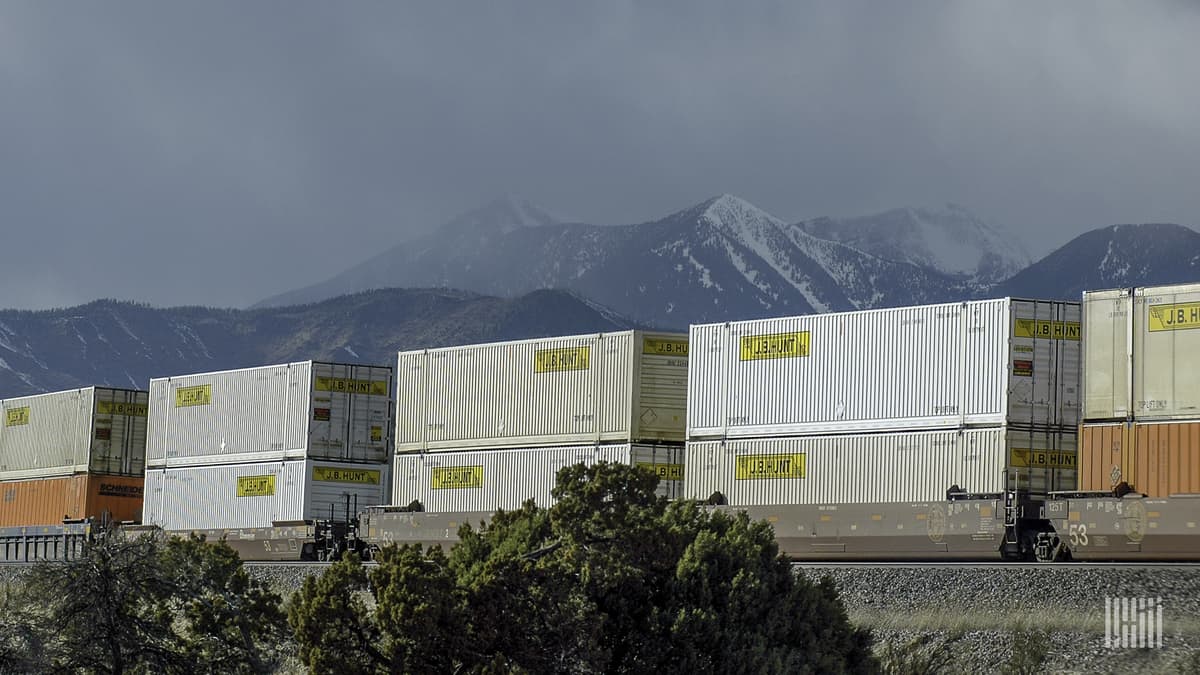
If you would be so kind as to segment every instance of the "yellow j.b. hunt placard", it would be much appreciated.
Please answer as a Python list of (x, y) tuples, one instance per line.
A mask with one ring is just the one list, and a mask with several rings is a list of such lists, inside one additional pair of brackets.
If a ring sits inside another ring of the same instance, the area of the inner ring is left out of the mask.
[(484, 466), (456, 466), (454, 467), (433, 467), (431, 474), (431, 489), (454, 489), (481, 488), (483, 484)]
[(638, 462), (636, 466), (649, 468), (655, 472), (660, 481), (665, 480), (674, 481), (683, 480), (684, 472), (684, 464), (661, 464)]
[(1200, 303), (1181, 303), (1179, 304), (1163, 304), (1150, 306), (1147, 315), (1148, 331), (1153, 332), (1194, 329), (1200, 327)]
[(377, 470), (356, 469), (336, 467), (316, 466), (313, 470), (313, 477), (315, 481), (348, 483), (374, 485), (380, 485), (381, 472)]
[(806, 456), (804, 452), (787, 454), (747, 455), (736, 457), (735, 480), (779, 479), (805, 479)]
[(590, 369), (590, 347), (585, 345), (580, 347), (538, 350), (535, 353), (534, 369), (536, 373), (582, 370)]
[(253, 476), (239, 476), (237, 479), (237, 497), (247, 497), (270, 496), (275, 494), (275, 475), (255, 475)]
[(314, 382), (314, 390), (327, 392), (359, 394), (385, 396), (389, 394), (387, 381), (361, 380), (326, 377), (315, 377)]
[(688, 356), (688, 344), (687, 340), (671, 339), (644, 338), (643, 343), (643, 354), (670, 356)]
[(24, 407), (10, 408), (5, 411), (5, 426), (8, 427), (24, 425), (28, 425), (30, 420), (30, 408), (26, 406)]
[(182, 387), (176, 389), (175, 396), (175, 407), (187, 407), (208, 405), (212, 403), (211, 388), (210, 384), (196, 386)]
[(1012, 448), (1010, 455), (1010, 462), (1013, 467), (1028, 468), (1042, 468), (1073, 469), (1077, 468), (1077, 453), (1068, 451), (1055, 451), (1020, 448)]
[(148, 413), (148, 405), (139, 403), (107, 401), (98, 401), (96, 405), (96, 410), (97, 414), (124, 416), (131, 417), (146, 417)]
[(1018, 318), (1013, 322), (1013, 337), (1024, 338), (1050, 339), (1059, 340), (1080, 340), (1081, 330), (1079, 322), (1039, 320)]
[(810, 343), (811, 339), (809, 331), (741, 336), (740, 341), (740, 361), (758, 360), (808, 357), (810, 353)]

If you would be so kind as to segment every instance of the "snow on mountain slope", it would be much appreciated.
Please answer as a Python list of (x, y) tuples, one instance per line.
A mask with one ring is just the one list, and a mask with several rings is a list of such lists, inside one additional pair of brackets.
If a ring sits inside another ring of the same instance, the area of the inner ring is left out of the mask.
[(824, 218), (798, 223), (795, 227), (820, 238), (844, 243), (881, 259), (910, 263), (982, 285), (998, 282), (1027, 267), (1031, 261), (1030, 255), (1018, 239), (998, 225), (986, 222), (962, 206), (950, 204), (940, 209), (910, 208), (896, 209), (865, 217), (836, 219)]

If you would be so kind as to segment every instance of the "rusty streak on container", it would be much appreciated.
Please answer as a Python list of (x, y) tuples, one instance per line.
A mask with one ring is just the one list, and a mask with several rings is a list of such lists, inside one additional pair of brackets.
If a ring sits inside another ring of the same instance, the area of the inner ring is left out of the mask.
[(87, 474), (76, 474), (71, 476), (43, 479), (16, 480), (0, 482), (0, 527), (50, 525), (61, 524), (64, 519), (101, 518), (106, 511), (111, 519), (125, 521), (139, 521), (141, 517), (144, 477), (136, 477)]

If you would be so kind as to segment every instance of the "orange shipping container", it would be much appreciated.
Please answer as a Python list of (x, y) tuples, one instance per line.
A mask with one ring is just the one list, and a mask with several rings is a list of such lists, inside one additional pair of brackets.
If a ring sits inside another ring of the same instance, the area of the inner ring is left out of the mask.
[(3, 481), (0, 485), (0, 527), (46, 525), (60, 524), (64, 518), (77, 519), (91, 517), (100, 519), (105, 512), (114, 520), (140, 521), (142, 508), (144, 476), (131, 477), (85, 474), (55, 478)]
[(1166, 423), (1101, 424), (1083, 426), (1080, 444), (1080, 491), (1107, 491), (1123, 480), (1136, 491), (1155, 498), (1167, 497), (1172, 494), (1200, 494), (1200, 422), (1170, 422)]

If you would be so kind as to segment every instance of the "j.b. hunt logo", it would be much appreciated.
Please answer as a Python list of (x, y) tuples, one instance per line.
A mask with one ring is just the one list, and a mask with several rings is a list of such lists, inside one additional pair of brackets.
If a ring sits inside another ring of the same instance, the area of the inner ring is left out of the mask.
[(1161, 648), (1163, 644), (1163, 604), (1161, 598), (1117, 597), (1105, 596), (1105, 648)]

